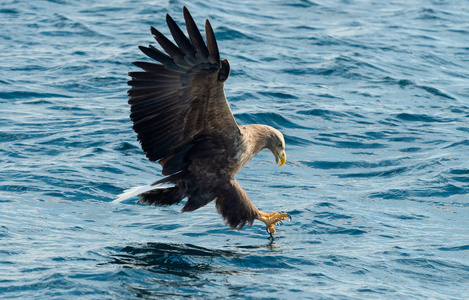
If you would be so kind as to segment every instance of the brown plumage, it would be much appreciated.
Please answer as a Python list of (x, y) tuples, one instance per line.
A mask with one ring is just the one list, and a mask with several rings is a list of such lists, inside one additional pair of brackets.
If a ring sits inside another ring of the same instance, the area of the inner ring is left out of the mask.
[[(275, 232), (273, 225), (290, 216), (285, 213), (266, 214), (257, 209), (234, 178), (241, 169), (256, 153), (265, 148), (270, 149), (281, 166), (286, 162), (284, 137), (277, 129), (264, 125), (238, 126), (230, 109), (224, 93), (224, 83), (230, 72), (230, 65), (226, 59), (221, 61), (215, 36), (209, 21), (205, 22), (206, 44), (188, 10), (184, 6), (183, 13), (189, 37), (188, 39), (170, 16), (165, 17), (175, 44), (169, 40), (156, 29), (151, 26), (151, 31), (164, 53), (151, 45), (147, 47), (140, 46), (141, 52), (160, 63), (133, 62), (144, 71), (128, 73), (133, 78), (127, 83), (132, 87), (128, 92), (134, 130), (145, 154), (152, 161), (157, 161), (162, 167), (162, 174), (166, 176), (139, 194), (139, 202), (161, 206), (179, 203), (182, 199), (187, 198), (182, 212), (193, 211), (215, 200), (216, 208), (231, 228), (241, 229), (246, 223), (251, 224), (256, 218), (266, 223), (269, 234)], [(174, 187), (158, 187), (164, 183), (173, 183)]]

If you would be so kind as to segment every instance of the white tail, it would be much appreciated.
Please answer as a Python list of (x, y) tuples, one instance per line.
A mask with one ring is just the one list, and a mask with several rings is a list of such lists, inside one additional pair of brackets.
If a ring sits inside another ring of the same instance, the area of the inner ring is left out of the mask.
[(149, 191), (157, 189), (166, 188), (169, 186), (158, 186), (146, 185), (144, 186), (133, 187), (131, 188), (126, 190), (118, 196), (119, 197), (111, 202), (114, 203), (119, 203), (126, 200), (130, 198)]

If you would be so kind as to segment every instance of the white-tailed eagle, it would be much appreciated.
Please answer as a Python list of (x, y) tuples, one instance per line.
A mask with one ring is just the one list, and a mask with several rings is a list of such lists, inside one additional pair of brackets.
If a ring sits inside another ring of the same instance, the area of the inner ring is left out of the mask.
[(151, 45), (147, 47), (140, 46), (140, 51), (159, 63), (139, 62), (132, 63), (144, 71), (128, 73), (132, 79), (128, 83), (132, 88), (128, 91), (131, 110), (130, 118), (133, 122), (133, 128), (144, 152), (150, 161), (157, 161), (162, 167), (162, 173), (166, 177), (150, 185), (133, 189), (123, 194), (115, 201), (119, 202), (138, 194), (140, 203), (159, 206), (173, 205), (188, 198), (181, 212), (193, 211), (215, 200), (215, 206), (230, 227), (240, 229), (247, 223), (252, 226), (253, 221), (257, 219), (265, 223), (269, 234), (275, 233), (274, 225), (290, 217), (286, 212), (263, 213), (256, 208), (234, 177), (252, 157), (265, 148), (269, 149), (275, 157), (277, 164), (281, 166), (286, 163), (285, 142), (282, 133), (272, 127), (258, 124), (238, 126), (228, 104), (224, 91), (224, 83), (230, 74), (230, 65), (226, 59), (221, 60), (215, 36), (209, 21), (205, 22), (206, 44), (189, 12), (185, 6), (183, 11), (189, 39), (182, 31), (172, 18), (167, 14), (166, 20), (175, 44), (151, 26), (151, 32), (164, 52)]

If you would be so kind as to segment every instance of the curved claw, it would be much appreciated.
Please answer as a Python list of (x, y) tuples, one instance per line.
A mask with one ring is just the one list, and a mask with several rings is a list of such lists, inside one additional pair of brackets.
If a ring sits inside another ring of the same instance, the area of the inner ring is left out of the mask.
[(273, 233), (269, 231), (269, 228), (266, 228), (266, 232), (269, 234), (271, 239), (274, 239)]
[(281, 211), (278, 213), (285, 213), (287, 216), (289, 220), (287, 221), (291, 222), (292, 220), (292, 218), (290, 214), (288, 213), (283, 212), (285, 211)]

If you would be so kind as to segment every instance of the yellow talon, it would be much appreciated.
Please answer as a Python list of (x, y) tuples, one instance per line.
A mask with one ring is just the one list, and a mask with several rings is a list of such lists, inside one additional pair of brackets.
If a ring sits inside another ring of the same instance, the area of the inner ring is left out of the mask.
[(288, 217), (289, 221), (291, 221), (291, 217), (288, 213), (282, 212), (275, 212), (270, 214), (262, 212), (260, 212), (260, 216), (258, 219), (266, 224), (266, 229), (268, 233), (272, 236), (276, 231), (274, 227), (274, 225), (278, 225), (278, 223), (283, 223), (280, 221), (286, 220)]

